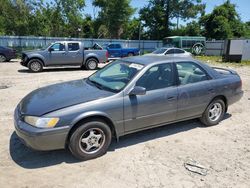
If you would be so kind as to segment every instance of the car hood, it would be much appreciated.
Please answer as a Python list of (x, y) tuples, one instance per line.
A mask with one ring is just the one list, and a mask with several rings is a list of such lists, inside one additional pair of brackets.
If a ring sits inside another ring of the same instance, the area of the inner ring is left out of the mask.
[(96, 88), (96, 87), (88, 84), (85, 79), (83, 80), (78, 80), (67, 82), (52, 85), (35, 90), (29, 94), (25, 97), (23, 99), (20, 103), (19, 107), (21, 114), (28, 115), (37, 116), (41, 116), (45, 114), (59, 109), (78, 104), (95, 100), (113, 95), (114, 93)]

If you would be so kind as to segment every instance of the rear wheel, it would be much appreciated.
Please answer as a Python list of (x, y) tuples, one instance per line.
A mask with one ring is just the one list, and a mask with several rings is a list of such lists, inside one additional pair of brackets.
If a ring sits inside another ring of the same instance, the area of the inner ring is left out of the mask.
[(87, 70), (93, 70), (97, 69), (98, 65), (98, 61), (94, 58), (89, 58), (91, 59), (88, 59), (85, 66)]
[(5, 62), (7, 60), (5, 56), (2, 54), (0, 54), (0, 62)]
[(43, 62), (42, 64), (41, 60), (37, 59), (33, 59), (31, 60), (30, 60), (28, 64), (28, 68), (33, 72), (41, 72), (43, 69)]
[(200, 119), (202, 123), (206, 126), (210, 126), (218, 124), (222, 119), (224, 117), (225, 111), (225, 104), (223, 100), (219, 99), (215, 99), (210, 103)]
[(128, 57), (134, 56), (134, 54), (132, 53), (128, 53)]
[(105, 154), (111, 142), (112, 136), (111, 131), (108, 125), (104, 122), (98, 120), (94, 120), (83, 124), (75, 130), (70, 138), (69, 144), (69, 148), (72, 154), (76, 157), (82, 160), (86, 160), (95, 158)]

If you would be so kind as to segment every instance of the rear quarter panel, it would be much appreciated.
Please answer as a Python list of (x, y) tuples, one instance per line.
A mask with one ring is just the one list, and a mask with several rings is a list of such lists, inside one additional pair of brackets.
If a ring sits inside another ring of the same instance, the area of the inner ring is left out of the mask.
[(92, 57), (96, 58), (97, 60), (98, 58), (98, 62), (101, 63), (105, 63), (107, 61), (106, 56), (106, 54), (107, 50), (84, 50), (84, 62), (86, 62), (86, 60)]

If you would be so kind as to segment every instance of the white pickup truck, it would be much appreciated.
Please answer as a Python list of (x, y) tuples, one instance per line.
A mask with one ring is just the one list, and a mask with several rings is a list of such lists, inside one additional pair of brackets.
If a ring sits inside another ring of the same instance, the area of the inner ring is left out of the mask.
[(43, 69), (43, 67), (47, 67), (68, 66), (79, 66), (88, 70), (94, 70), (98, 67), (98, 63), (104, 63), (108, 61), (108, 54), (107, 50), (99, 49), (100, 48), (92, 49), (87, 49), (84, 47), (84, 43), (77, 41), (60, 41), (56, 42), (41, 50), (28, 51), (22, 53), (22, 58), (21, 65), (29, 68), (33, 72), (41, 72)]

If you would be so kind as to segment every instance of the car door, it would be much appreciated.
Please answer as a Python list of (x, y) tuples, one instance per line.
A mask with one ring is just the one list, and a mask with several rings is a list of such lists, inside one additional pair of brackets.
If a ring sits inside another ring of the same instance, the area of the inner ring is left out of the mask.
[(129, 132), (151, 126), (173, 121), (176, 119), (177, 105), (177, 88), (173, 70), (173, 64), (169, 63), (164, 64), (156, 65), (147, 70), (144, 75), (140, 77), (136, 83), (136, 86), (140, 86), (146, 88), (146, 95), (128, 95), (124, 97), (124, 118), (125, 132)]
[(109, 57), (113, 58), (117, 57), (121, 57), (121, 49), (120, 45), (116, 44), (110, 44), (108, 47), (108, 49)]
[(71, 42), (73, 43), (68, 43), (68, 45), (67, 58), (66, 56), (69, 65), (81, 65), (83, 61), (83, 51), (81, 51), (80, 46), (81, 45), (77, 42)]
[(50, 47), (47, 53), (48, 60), (47, 63), (48, 61), (48, 66), (51, 65), (62, 65), (67, 63), (65, 44), (66, 43), (56, 43), (51, 46)]
[(204, 69), (194, 62), (188, 61), (190, 62), (176, 62), (176, 64), (178, 75), (179, 80), (178, 93), (178, 106), (177, 119), (179, 120), (193, 117), (200, 116), (205, 110), (211, 99), (213, 92), (209, 76)]

